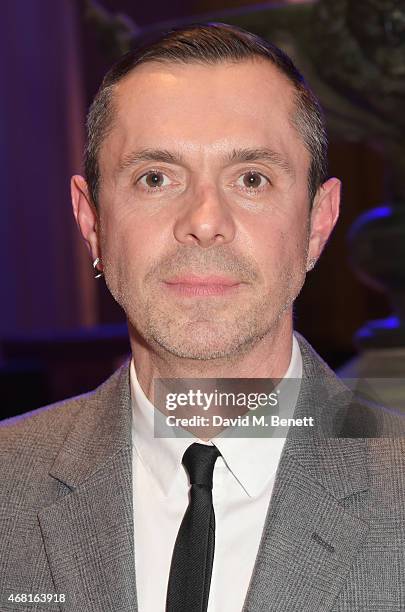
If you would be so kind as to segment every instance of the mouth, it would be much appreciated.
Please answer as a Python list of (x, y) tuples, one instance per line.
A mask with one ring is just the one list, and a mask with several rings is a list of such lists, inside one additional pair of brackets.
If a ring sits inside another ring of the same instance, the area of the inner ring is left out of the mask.
[(174, 277), (163, 282), (167, 290), (175, 294), (182, 296), (196, 297), (223, 296), (232, 294), (244, 284), (237, 280), (223, 276), (206, 276), (188, 275), (182, 276)]

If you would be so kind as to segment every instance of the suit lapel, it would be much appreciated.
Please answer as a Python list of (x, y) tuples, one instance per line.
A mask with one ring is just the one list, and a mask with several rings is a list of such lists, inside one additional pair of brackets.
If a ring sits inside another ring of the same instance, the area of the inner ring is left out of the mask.
[(258, 612), (264, 610), (298, 612), (326, 612), (330, 610), (348, 574), (350, 567), (368, 532), (368, 524), (346, 511), (335, 497), (316, 480), (292, 455), (284, 454), (277, 477), (277, 488), (273, 493), (251, 581), (243, 610), (247, 612)]
[(59, 481), (64, 494), (55, 502), (38, 513), (42, 536), (56, 592), (66, 594), (69, 609), (91, 610), (95, 612), (118, 611), (137, 611), (133, 535), (131, 412), (129, 381), (129, 361), (93, 393), (88, 395), (81, 410), (76, 416), (74, 424), (50, 471), (50, 475)]
[(361, 439), (336, 437), (332, 432), (344, 430), (346, 389), (300, 335), (297, 334), (303, 358), (303, 379), (294, 417), (313, 416), (317, 425), (318, 437), (307, 433), (287, 437), (277, 471), (273, 492), (243, 612), (258, 612), (264, 610), (298, 612), (326, 612), (330, 611), (348, 575), (351, 566), (368, 533), (368, 524), (346, 510), (342, 501), (368, 489), (365, 440)]

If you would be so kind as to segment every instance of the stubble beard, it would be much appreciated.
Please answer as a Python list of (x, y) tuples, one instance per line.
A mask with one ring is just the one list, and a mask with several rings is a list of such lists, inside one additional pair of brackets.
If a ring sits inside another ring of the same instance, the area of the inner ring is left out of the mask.
[(125, 312), (131, 328), (148, 344), (161, 354), (168, 353), (178, 358), (203, 361), (239, 358), (264, 338), (275, 335), (283, 317), (291, 307), (302, 287), (304, 276), (295, 274), (283, 274), (282, 279), (278, 279), (278, 288), (257, 295), (257, 289), (251, 285), (243, 289), (248, 297), (245, 302), (239, 297), (234, 300), (228, 298), (222, 306), (213, 298), (201, 298), (192, 306), (182, 307), (181, 303), (174, 304), (171, 299), (162, 302), (162, 294), (149, 285), (148, 296), (141, 296), (139, 291), (128, 289), (135, 286), (132, 281), (115, 283), (109, 274), (106, 275), (106, 282), (114, 298)]
[(113, 297), (125, 312), (130, 327), (142, 343), (149, 344), (155, 351), (163, 356), (171, 355), (183, 359), (205, 361), (225, 359), (231, 361), (239, 358), (267, 336), (271, 342), (271, 337), (276, 335), (284, 315), (292, 317), (292, 305), (299, 294), (305, 281), (309, 239), (309, 226), (308, 224), (305, 248), (297, 267), (291, 266), (272, 280), (271, 287), (265, 290), (254, 282), (243, 289), (246, 293), (246, 300), (239, 296), (219, 302), (214, 298), (202, 298), (191, 305), (181, 301), (176, 304), (172, 298), (163, 300), (161, 291), (156, 284), (156, 277), (148, 277), (146, 294), (136, 282), (135, 275), (122, 267), (117, 269), (112, 262), (105, 261), (104, 270), (105, 281)]

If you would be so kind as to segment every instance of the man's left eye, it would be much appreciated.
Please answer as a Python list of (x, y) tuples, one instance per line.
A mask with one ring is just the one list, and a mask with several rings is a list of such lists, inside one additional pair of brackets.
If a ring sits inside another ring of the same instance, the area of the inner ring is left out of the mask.
[(250, 171), (242, 174), (239, 180), (243, 179), (243, 185), (238, 184), (241, 188), (249, 190), (260, 190), (264, 188), (265, 182), (270, 183), (269, 179), (262, 174), (258, 172), (254, 171)]

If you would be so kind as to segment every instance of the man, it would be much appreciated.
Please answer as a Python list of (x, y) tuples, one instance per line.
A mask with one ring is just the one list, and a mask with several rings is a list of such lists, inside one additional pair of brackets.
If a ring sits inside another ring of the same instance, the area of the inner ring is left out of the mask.
[[(293, 332), (293, 303), (333, 230), (339, 214), (340, 180), (326, 177), (326, 135), (319, 104), (288, 57), (264, 40), (227, 24), (199, 24), (167, 33), (148, 46), (125, 56), (107, 75), (89, 113), (85, 176), (72, 177), (73, 211), (95, 267), (127, 315), (132, 358), (95, 391), (6, 422), (1, 431), (1, 609), (169, 612), (349, 611), (404, 610), (404, 438), (395, 437), (391, 417), (361, 402), (348, 404), (347, 390), (301, 335)], [(313, 418), (323, 435), (239, 437), (223, 426), (219, 435), (190, 435), (190, 427), (170, 437), (154, 436), (154, 426), (164, 413), (153, 404), (154, 382), (165, 379), (301, 380), (300, 390), (288, 408), (295, 418)], [(51, 603), (13, 603), (17, 594), (52, 594)]]

